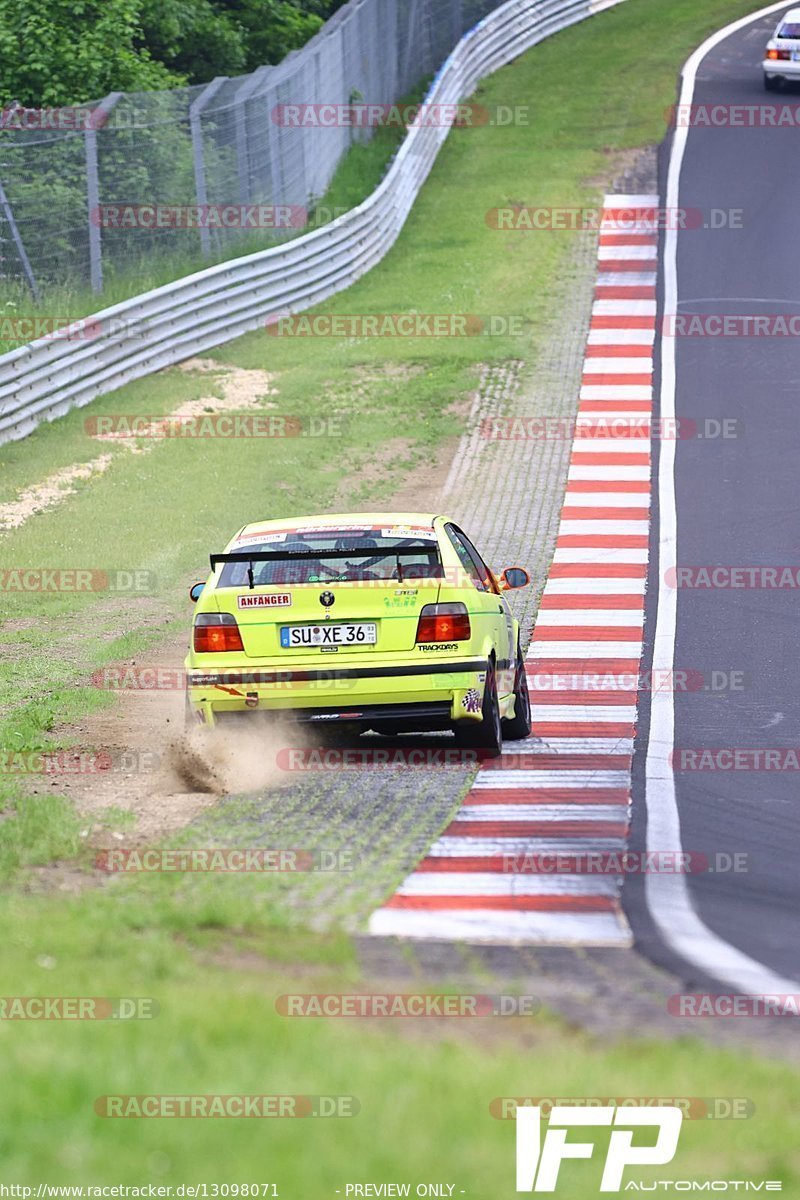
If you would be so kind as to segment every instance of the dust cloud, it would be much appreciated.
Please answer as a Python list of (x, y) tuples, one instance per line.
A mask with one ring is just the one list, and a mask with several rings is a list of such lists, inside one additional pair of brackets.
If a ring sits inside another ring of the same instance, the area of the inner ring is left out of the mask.
[(196, 726), (182, 732), (168, 745), (168, 758), (173, 771), (190, 791), (223, 795), (228, 793), (251, 792), (267, 787), (277, 787), (291, 782), (293, 774), (280, 765), (279, 757), (282, 751), (304, 747), (307, 743), (300, 728), (265, 714), (254, 714), (249, 718), (211, 728)]

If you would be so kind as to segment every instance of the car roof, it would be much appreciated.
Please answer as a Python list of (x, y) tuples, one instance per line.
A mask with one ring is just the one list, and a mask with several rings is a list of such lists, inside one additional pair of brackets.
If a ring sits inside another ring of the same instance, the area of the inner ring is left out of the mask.
[(239, 530), (234, 539), (257, 533), (264, 533), (301, 527), (313, 529), (340, 528), (345, 525), (368, 526), (413, 526), (431, 527), (438, 514), (411, 512), (380, 512), (356, 512), (332, 514), (313, 514), (272, 519), (250, 523)]

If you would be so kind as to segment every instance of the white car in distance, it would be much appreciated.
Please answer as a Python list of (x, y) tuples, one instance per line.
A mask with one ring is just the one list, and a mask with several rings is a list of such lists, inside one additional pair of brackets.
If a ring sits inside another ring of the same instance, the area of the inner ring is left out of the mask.
[(764, 86), (767, 91), (776, 91), (786, 82), (800, 80), (800, 8), (794, 8), (784, 14), (767, 46), (763, 62)]

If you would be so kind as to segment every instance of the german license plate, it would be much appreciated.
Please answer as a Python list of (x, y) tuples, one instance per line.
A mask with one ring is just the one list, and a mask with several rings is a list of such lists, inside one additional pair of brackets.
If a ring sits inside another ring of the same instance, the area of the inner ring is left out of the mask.
[(343, 623), (327, 624), (319, 625), (298, 625), (284, 626), (280, 628), (280, 643), (282, 648), (294, 648), (357, 645), (366, 645), (375, 644), (377, 640), (377, 628), (375, 623)]
[(800, 51), (793, 51), (792, 54), (792, 61), (796, 62), (800, 61)]

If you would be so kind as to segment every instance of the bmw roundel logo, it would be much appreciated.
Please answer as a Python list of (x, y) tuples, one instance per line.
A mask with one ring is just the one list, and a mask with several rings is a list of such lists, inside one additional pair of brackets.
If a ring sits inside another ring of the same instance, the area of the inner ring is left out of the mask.
[(331, 607), (335, 601), (335, 596), (333, 592), (329, 591), (325, 591), (320, 594), (319, 600), (322, 605), (327, 608)]

